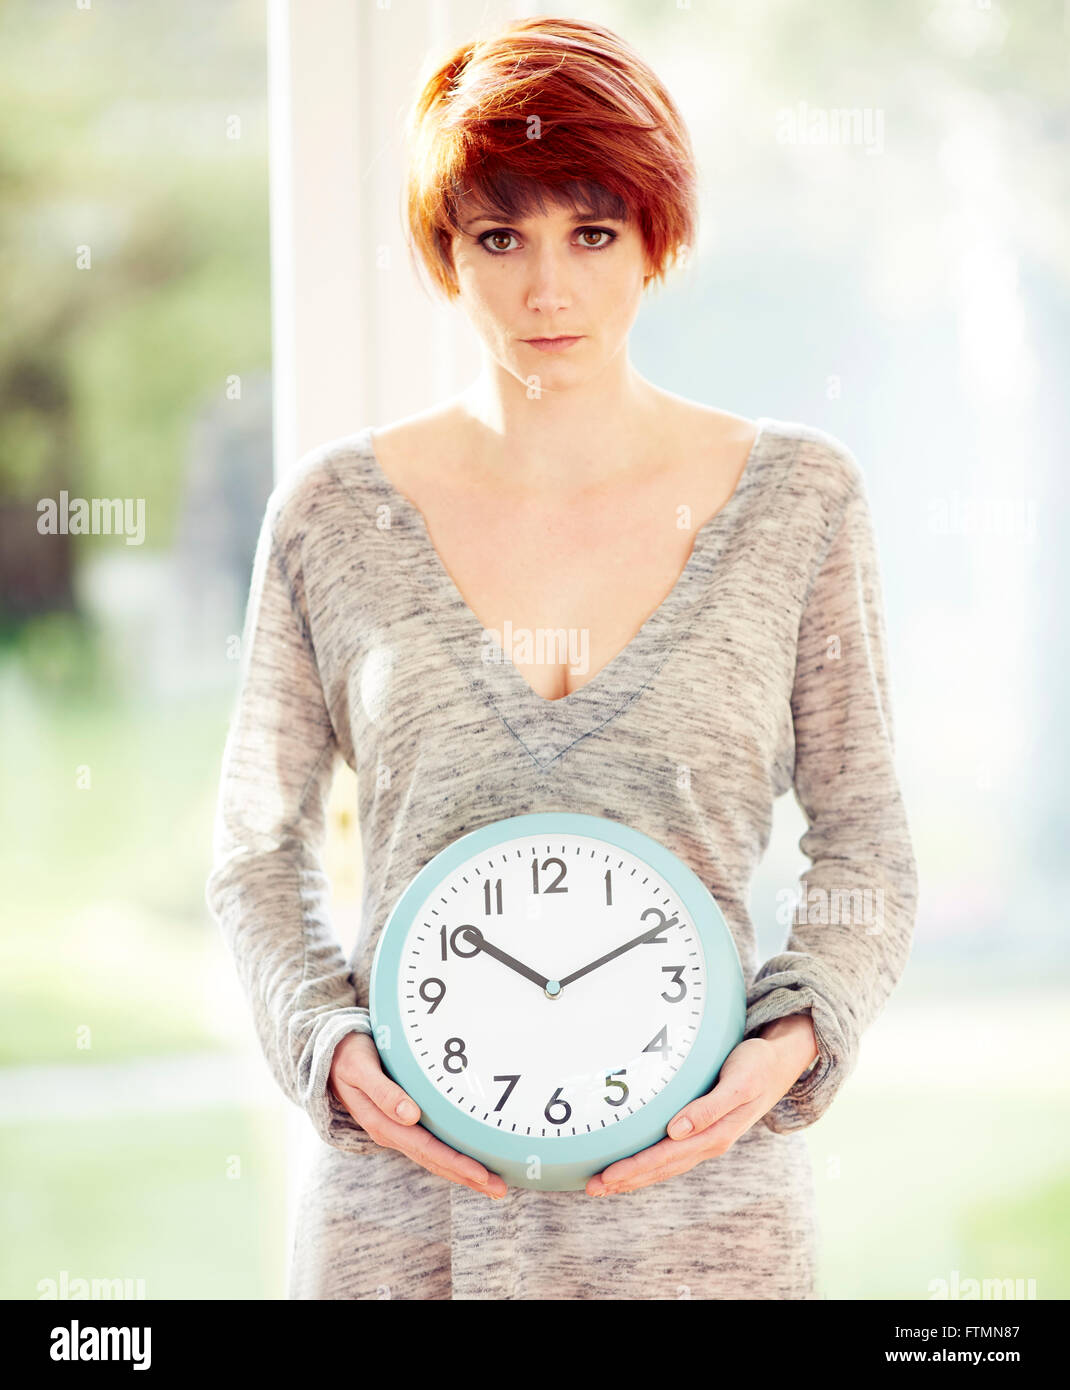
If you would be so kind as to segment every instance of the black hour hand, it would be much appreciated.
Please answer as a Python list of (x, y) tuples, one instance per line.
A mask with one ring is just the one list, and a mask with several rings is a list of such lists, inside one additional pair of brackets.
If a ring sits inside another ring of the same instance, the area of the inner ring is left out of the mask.
[(460, 934), (482, 951), (538, 985), (545, 990), (549, 983), (548, 979), (488, 941), (476, 926), (465, 926), (460, 929)]

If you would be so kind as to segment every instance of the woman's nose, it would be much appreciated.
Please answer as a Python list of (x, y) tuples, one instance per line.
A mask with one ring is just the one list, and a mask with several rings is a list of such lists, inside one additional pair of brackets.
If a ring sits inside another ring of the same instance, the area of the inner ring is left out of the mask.
[(549, 314), (566, 307), (569, 301), (569, 292), (567, 282), (567, 269), (551, 251), (535, 258), (532, 268), (532, 278), (529, 286), (527, 303), (529, 308)]

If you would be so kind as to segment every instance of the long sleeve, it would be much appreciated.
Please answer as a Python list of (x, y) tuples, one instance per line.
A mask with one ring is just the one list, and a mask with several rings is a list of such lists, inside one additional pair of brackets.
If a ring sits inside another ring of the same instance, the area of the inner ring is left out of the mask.
[(763, 1118), (773, 1133), (789, 1132), (810, 1125), (824, 1113), (857, 1061), (861, 1035), (882, 1009), (904, 970), (911, 946), (918, 888), (915, 858), (895, 768), (880, 577), (875, 538), (863, 480), (856, 464), (847, 498), (813, 582), (800, 622), (791, 705), (795, 738), (794, 791), (809, 825), (798, 844), (811, 863), (801, 879), (802, 894), (784, 950), (763, 964), (749, 988), (745, 1036), (750, 1036), (771, 1020), (794, 1013), (810, 1012), (820, 1055), (815, 1064)]
[(224, 751), (213, 838), (213, 861), (204, 896), (233, 956), (264, 1055), (283, 1093), (308, 1113), (321, 1139), (337, 1148), (363, 1152), (374, 1142), (328, 1091), (328, 1076), (335, 1046), (350, 1031), (371, 1033), (369, 1011), (358, 1004), (353, 981), (329, 918), (329, 884), (321, 859), (326, 823), (325, 807), (339, 752), (319, 676), (308, 620), (275, 533), (281, 490), (269, 502), (256, 551), (243, 635), (239, 691)]

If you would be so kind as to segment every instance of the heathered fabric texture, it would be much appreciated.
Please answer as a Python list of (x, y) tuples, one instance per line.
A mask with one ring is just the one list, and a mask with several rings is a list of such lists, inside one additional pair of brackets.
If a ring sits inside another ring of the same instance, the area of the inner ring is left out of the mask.
[[(234, 955), (266, 1058), (283, 1092), (308, 1112), (322, 1143), (303, 1191), (289, 1294), (295, 1298), (611, 1299), (820, 1297), (813, 1175), (804, 1130), (826, 1111), (857, 1059), (861, 1034), (884, 1006), (909, 955), (917, 892), (915, 859), (894, 764), (879, 566), (862, 471), (847, 447), (818, 428), (765, 418), (730, 501), (699, 530), (682, 576), (624, 651), (570, 697), (550, 702), (537, 695), (509, 661), (486, 662), (484, 630), (453, 584), (418, 511), (383, 474), (366, 428), (307, 453), (274, 490), (265, 513), (246, 615), (240, 688), (225, 752), (207, 900)], [(776, 1017), (811, 1010), (821, 1056), (815, 1067), (725, 1153), (657, 1185), (606, 1198), (514, 1189), (500, 1203), (431, 1174), (398, 1152), (379, 1147), (326, 1090), (333, 1049), (349, 1030), (371, 1031), (366, 1007), (372, 961), (383, 923), (411, 878), (451, 840), (499, 818), (554, 809), (617, 818), (665, 844), (695, 871), (716, 898), (734, 935), (748, 986), (747, 1036)], [(792, 787), (810, 825), (799, 844), (811, 864), (803, 878), (810, 922), (794, 920), (783, 951), (761, 964), (747, 907), (749, 879), (768, 842), (774, 800)], [(352, 958), (345, 960), (332, 928), (321, 852), (329, 786), (339, 757), (357, 772), (364, 873), (361, 930)], [(855, 888), (880, 906), (878, 918), (842, 912)]]

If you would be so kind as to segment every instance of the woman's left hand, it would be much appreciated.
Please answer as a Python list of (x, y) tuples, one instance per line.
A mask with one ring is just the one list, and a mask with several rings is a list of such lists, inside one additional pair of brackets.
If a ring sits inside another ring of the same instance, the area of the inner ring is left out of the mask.
[[(585, 1191), (590, 1195), (628, 1192), (686, 1172), (704, 1160), (725, 1153), (737, 1139), (776, 1104), (818, 1055), (810, 1014), (793, 1014), (766, 1025), (759, 1034), (743, 1041), (726, 1057), (714, 1088), (685, 1106), (667, 1125), (670, 1136), (642, 1151), (617, 1161), (589, 1180)], [(676, 1124), (685, 1119), (693, 1126), (677, 1138)]]

